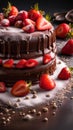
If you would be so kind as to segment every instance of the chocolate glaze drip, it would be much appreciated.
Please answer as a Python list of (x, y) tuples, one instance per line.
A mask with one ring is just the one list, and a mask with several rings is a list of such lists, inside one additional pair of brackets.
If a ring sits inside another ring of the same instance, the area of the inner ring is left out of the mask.
[(45, 54), (46, 53), (50, 52), (51, 50), (54, 51), (55, 42), (54, 44), (55, 38), (55, 34), (53, 30), (48, 31), (48, 30), (41, 32), (42, 31), (31, 33), (32, 34), (28, 34), (20, 32), (17, 33), (13, 32), (8, 32), (8, 28), (6, 31), (7, 32), (1, 31), (0, 32), (0, 40), (1, 38), (0, 43), (0, 57), (5, 58), (12, 58), (16, 59), (25, 58), (27, 59), (41, 56)]

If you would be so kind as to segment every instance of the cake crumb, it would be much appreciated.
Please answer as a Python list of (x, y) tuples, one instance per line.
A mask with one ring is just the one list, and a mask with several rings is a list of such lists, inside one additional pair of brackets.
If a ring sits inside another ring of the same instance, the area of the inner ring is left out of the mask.
[(33, 116), (32, 116), (28, 114), (24, 116), (23, 119), (24, 120), (26, 121), (34, 119), (33, 118)]
[(43, 120), (43, 122), (48, 122), (48, 118), (46, 116)]
[(47, 107), (43, 107), (42, 111), (44, 112), (48, 112), (48, 108)]
[(33, 94), (32, 98), (37, 98), (37, 94)]
[(38, 111), (37, 114), (39, 117), (41, 115), (41, 111)]
[(31, 112), (33, 114), (37, 113), (36, 112), (36, 109), (32, 109)]

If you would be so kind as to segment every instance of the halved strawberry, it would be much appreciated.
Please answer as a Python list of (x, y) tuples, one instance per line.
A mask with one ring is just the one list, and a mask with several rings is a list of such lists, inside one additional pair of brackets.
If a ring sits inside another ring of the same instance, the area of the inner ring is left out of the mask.
[(66, 67), (64, 67), (60, 72), (58, 76), (58, 79), (65, 80), (69, 79), (71, 76), (70, 70)]
[(25, 66), (29, 68), (34, 67), (35, 67), (39, 64), (38, 63), (35, 59), (29, 59), (29, 61), (28, 59), (25, 65)]
[(27, 61), (28, 60), (22, 59), (20, 60), (19, 61), (16, 65), (16, 68), (24, 68)]
[(34, 32), (35, 30), (35, 26), (32, 24), (28, 24), (30, 25), (27, 25), (22, 28), (25, 32), (30, 33)]
[(49, 30), (50, 29), (53, 27), (51, 23), (42, 16), (43, 17), (39, 17), (36, 22), (36, 24), (37, 30), (41, 30), (41, 31), (45, 30)]
[(0, 93), (5, 92), (6, 92), (6, 87), (4, 82), (0, 82)]
[(40, 80), (39, 84), (40, 88), (47, 90), (51, 90), (55, 88), (56, 86), (56, 84), (54, 80), (47, 74), (42, 74), (40, 78)]
[(13, 59), (9, 59), (7, 60), (3, 63), (3, 67), (10, 68), (12, 68), (14, 63), (14, 60)]
[(50, 54), (45, 54), (43, 58), (43, 63), (46, 64), (50, 62), (52, 58)]
[(11, 94), (14, 96), (20, 97), (25, 96), (29, 93), (30, 90), (29, 87), (31, 84), (32, 83), (27, 84), (27, 82), (23, 80), (20, 80), (16, 82), (13, 86), (11, 90)]
[(56, 27), (55, 32), (56, 32), (56, 36), (60, 38), (65, 38), (69, 32), (70, 31), (70, 27), (67, 23), (64, 23), (60, 24)]
[(69, 39), (71, 40), (68, 40), (64, 47), (62, 48), (61, 53), (67, 55), (72, 55), (73, 53), (73, 39)]

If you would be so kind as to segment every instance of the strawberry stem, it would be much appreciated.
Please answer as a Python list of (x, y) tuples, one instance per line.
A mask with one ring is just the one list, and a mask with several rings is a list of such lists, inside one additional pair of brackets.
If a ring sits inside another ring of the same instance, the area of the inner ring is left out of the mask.
[(69, 67), (69, 69), (72, 75), (73, 75), (73, 67)]
[(30, 87), (32, 84), (31, 80), (28, 84), (27, 82), (27, 86)]
[(47, 13), (45, 16), (45, 18), (49, 21), (51, 21), (51, 15)]
[(67, 38), (73, 38), (73, 24), (69, 23), (70, 28), (71, 28), (68, 34), (67, 33)]
[(35, 10), (39, 10), (39, 7), (37, 2), (35, 5), (34, 3), (34, 8)]

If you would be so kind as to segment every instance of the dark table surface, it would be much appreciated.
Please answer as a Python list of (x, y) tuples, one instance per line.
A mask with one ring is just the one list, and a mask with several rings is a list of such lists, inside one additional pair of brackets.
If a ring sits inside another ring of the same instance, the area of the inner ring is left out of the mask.
[[(3, 130), (14, 130), (18, 129), (19, 130), (23, 129), (24, 130), (24, 129), (29, 130), (35, 130), (33, 129), (38, 130), (73, 130), (73, 100), (72, 100), (69, 98), (73, 96), (73, 88), (69, 94), (68, 94), (66, 99), (64, 99), (63, 104), (61, 106), (57, 111), (55, 116), (52, 116), (50, 117), (48, 122), (46, 123), (42, 123), (41, 121), (37, 120), (29, 121), (31, 122), (22, 123), (22, 128), (19, 123), (21, 122), (17, 121), (19, 122), (15, 124), (14, 123), (11, 129), (10, 126), (10, 125), (6, 127), (4, 127), (4, 128), (0, 126), (0, 129)], [(28, 10), (31, 7), (29, 6), (37, 2), (38, 2), (41, 8), (47, 12), (48, 11), (53, 15), (54, 12), (58, 12), (58, 11), (62, 12), (63, 11), (67, 11), (73, 8), (73, 0), (44, 0), (46, 1), (42, 0), (24, 0), (20, 1), (16, 0), (10, 0), (10, 2), (16, 5), (20, 9), (24, 9), (24, 8)], [(73, 67), (73, 56), (62, 56), (58, 55), (68, 66), (69, 67)], [(62, 46), (63, 46), (63, 42), (64, 40), (57, 39), (57, 46), (59, 51)], [(7, 5), (7, 1), (9, 0), (0, 0), (0, 8), (1, 8)], [(16, 129), (14, 128), (16, 125)], [(54, 23), (54, 24), (58, 25), (55, 23)], [(72, 81), (73, 83), (73, 78)], [(73, 87), (73, 84), (72, 85)]]

